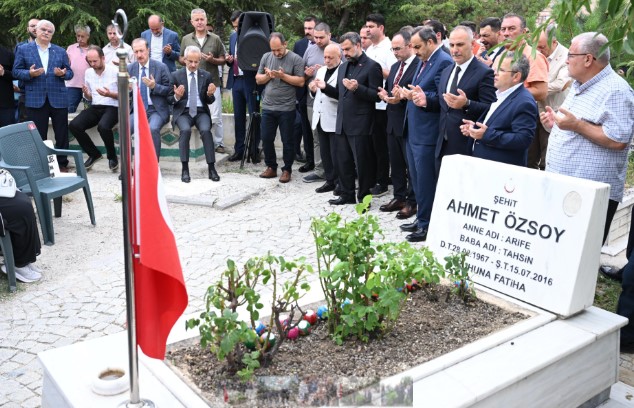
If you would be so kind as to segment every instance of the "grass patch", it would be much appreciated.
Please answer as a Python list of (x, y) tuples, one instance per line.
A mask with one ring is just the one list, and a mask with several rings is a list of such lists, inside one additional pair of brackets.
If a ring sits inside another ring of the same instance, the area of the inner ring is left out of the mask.
[(620, 283), (609, 279), (599, 274), (595, 291), (594, 306), (598, 307), (611, 312), (616, 313), (616, 310), (619, 296), (621, 292), (621, 285)]
[(223, 98), (222, 99), (222, 113), (233, 114), (234, 112), (233, 103), (231, 98), (227, 97)]

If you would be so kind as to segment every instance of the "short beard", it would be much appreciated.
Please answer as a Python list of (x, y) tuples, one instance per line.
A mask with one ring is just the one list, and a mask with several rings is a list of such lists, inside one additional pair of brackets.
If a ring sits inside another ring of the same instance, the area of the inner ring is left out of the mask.
[(29, 31), (29, 35), (32, 40), (36, 39), (37, 36)]

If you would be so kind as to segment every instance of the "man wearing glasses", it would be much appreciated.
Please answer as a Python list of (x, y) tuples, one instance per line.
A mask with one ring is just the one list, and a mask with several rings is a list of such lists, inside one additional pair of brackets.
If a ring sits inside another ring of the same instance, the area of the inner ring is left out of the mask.
[[(13, 72), (13, 77), (22, 81), (25, 88), (25, 103), (28, 119), (34, 122), (43, 140), (47, 139), (49, 117), (51, 119), (56, 141), (56, 147), (62, 149), (68, 149), (69, 144), (68, 135), (68, 112), (67, 89), (64, 81), (71, 79), (73, 75), (66, 50), (50, 42), (55, 31), (55, 26), (49, 20), (40, 20), (36, 25), (36, 40), (17, 48)], [(57, 157), (61, 172), (68, 172), (68, 163), (67, 156), (61, 155)]]
[(567, 57), (569, 75), (574, 81), (568, 96), (556, 113), (549, 105), (539, 118), (546, 127), (552, 127), (546, 159), (546, 171), (597, 181), (610, 184), (610, 194), (603, 238), (604, 243), (609, 232), (612, 219), (623, 196), (629, 146), (634, 132), (634, 92), (625, 80), (615, 73), (609, 64), (610, 52), (607, 39), (604, 35), (588, 31), (573, 38)]
[(493, 102), (487, 112), (480, 117), (477, 122), (465, 119), (461, 128), (462, 134), (473, 139), (472, 156), (504, 163), (522, 166), (526, 166), (528, 149), (534, 137), (538, 115), (537, 105), (533, 97), (523, 85), (529, 72), (529, 63), (526, 57), (521, 55), (515, 60), (515, 52), (508, 52), (497, 68), (495, 73), (494, 84), (497, 90), (496, 94), (497, 100)]

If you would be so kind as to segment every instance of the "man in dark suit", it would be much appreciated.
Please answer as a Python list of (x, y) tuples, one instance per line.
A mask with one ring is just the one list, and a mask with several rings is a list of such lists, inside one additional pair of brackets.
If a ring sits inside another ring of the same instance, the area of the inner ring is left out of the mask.
[(379, 100), (377, 92), (383, 81), (382, 70), (380, 65), (366, 56), (362, 49), (360, 35), (354, 32), (348, 32), (340, 37), (341, 48), (347, 61), (340, 66), (337, 82), (338, 95), (338, 104), (336, 126), (336, 134), (333, 142), (336, 159), (334, 165), (339, 178), (341, 194), (338, 198), (329, 200), (330, 205), (356, 204), (355, 195), (355, 167), (358, 176), (359, 184), (357, 198), (361, 201), (370, 191), (375, 182), (374, 167), (372, 160), (371, 136), (375, 107), (375, 103)]
[(195, 124), (200, 133), (203, 143), (206, 161), (208, 165), (208, 177), (213, 181), (219, 181), (219, 176), (215, 168), (215, 162), (214, 143), (211, 131), (212, 124), (210, 111), (208, 105), (214, 102), (214, 94), (216, 87), (212, 81), (211, 74), (199, 68), (201, 57), (201, 49), (192, 45), (185, 47), (184, 56), (185, 68), (179, 69), (172, 74), (172, 80), (174, 92), (169, 98), (169, 102), (174, 104), (173, 117), (173, 125), (177, 126), (180, 132), (179, 147), (182, 170), (181, 181), (187, 183), (191, 181), (188, 164), (189, 160), (189, 145), (191, 133), (191, 127)]
[[(21, 46), (17, 48), (13, 72), (13, 76), (24, 83), (25, 93), (25, 103), (28, 119), (34, 122), (43, 140), (47, 139), (49, 116), (52, 122), (57, 148), (68, 149), (68, 112), (67, 89), (64, 81), (71, 79), (73, 75), (65, 49), (50, 43), (56, 27), (50, 21), (40, 20), (36, 27), (36, 40)], [(68, 163), (67, 156), (61, 155), (57, 157), (61, 172), (68, 172)]]
[(379, 97), (387, 103), (387, 125), (386, 129), (392, 182), (394, 191), (394, 197), (389, 203), (382, 205), (379, 209), (386, 212), (398, 211), (397, 219), (407, 219), (416, 213), (417, 205), (411, 181), (407, 173), (406, 137), (403, 132), (403, 125), (407, 103), (407, 99), (402, 99), (399, 92), (392, 93), (395, 87), (406, 87), (411, 84), (415, 73), (418, 61), (410, 46), (411, 36), (410, 31), (400, 31), (392, 37), (391, 46), (397, 61), (392, 67), (386, 81), (386, 88), (379, 91)]
[(141, 37), (145, 39), (150, 50), (150, 55), (151, 59), (164, 63), (168, 68), (171, 73), (176, 70), (175, 62), (179, 60), (180, 52), (180, 42), (177, 33), (164, 27), (164, 22), (161, 16), (155, 15), (151, 15), (148, 19), (148, 25), (149, 29), (142, 32)]
[[(132, 41), (133, 52), (137, 61), (128, 65), (127, 69), (130, 76), (136, 78), (141, 92), (141, 97), (145, 107), (156, 153), (158, 160), (160, 157), (161, 139), (160, 130), (169, 120), (170, 113), (169, 108), (168, 97), (173, 90), (171, 84), (169, 71), (166, 65), (161, 62), (149, 59), (149, 50), (147, 41), (142, 38), (138, 38)], [(131, 128), (133, 128), (133, 122), (131, 118)]]
[(463, 134), (473, 139), (473, 156), (485, 159), (526, 167), (528, 150), (534, 136), (538, 118), (538, 112), (537, 105), (532, 94), (522, 85), (529, 73), (530, 64), (527, 58), (520, 54), (517, 60), (513, 62), (514, 52), (508, 52), (495, 72), (495, 86), (497, 90), (497, 101), (493, 103), (487, 113), (482, 115), (476, 123), (465, 119), (461, 129)]
[(474, 58), (472, 50), (473, 46), (473, 32), (466, 26), (457, 26), (449, 35), (451, 57), (456, 62), (442, 72), (438, 87), (438, 94), (426, 99), (426, 109), (440, 113), (439, 132), (436, 147), (437, 168), (443, 156), (455, 154), (471, 155), (471, 143), (461, 133), (460, 128), (463, 119), (476, 120), (496, 99), (493, 83), (493, 71), (488, 67)]
[(408, 100), (407, 105), (404, 132), (407, 136), (407, 156), (408, 168), (417, 201), (417, 218), (411, 223), (400, 225), (401, 230), (411, 233), (405, 238), (411, 242), (425, 241), (426, 239), (436, 185), (435, 151), (438, 134), (439, 114), (420, 107), (418, 101), (428, 97), (435, 97), (439, 91), (437, 87), (440, 75), (444, 68), (450, 65), (452, 61), (450, 56), (442, 50), (442, 44), (437, 37), (433, 29), (429, 27), (422, 27), (412, 35), (411, 44), (419, 60), (412, 84), (409, 88), (399, 87), (399, 93)]
[[(257, 71), (243, 71), (239, 68), (237, 59), (238, 37), (237, 33), (239, 21), (242, 11), (237, 10), (233, 12), (230, 18), (234, 29), (230, 36), (230, 47), (229, 54), (225, 55), (226, 64), (230, 67), (227, 80), (227, 89), (232, 89), (232, 95), (234, 111), (234, 132), (235, 138), (234, 153), (227, 159), (232, 162), (241, 160), (244, 154), (246, 127), (246, 113), (248, 108), (249, 115), (259, 111), (259, 105), (255, 94), (257, 87), (255, 77)], [(257, 148), (260, 140), (260, 126), (255, 126), (255, 140), (251, 142), (252, 152), (257, 152)], [(260, 162), (259, 155), (252, 153), (253, 163)]]

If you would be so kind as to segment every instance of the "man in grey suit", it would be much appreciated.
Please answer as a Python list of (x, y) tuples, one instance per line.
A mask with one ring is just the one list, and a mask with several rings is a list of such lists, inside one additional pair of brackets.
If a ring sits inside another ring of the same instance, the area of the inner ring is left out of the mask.
[[(169, 108), (168, 97), (173, 92), (171, 84), (169, 71), (166, 65), (161, 62), (149, 59), (149, 50), (147, 41), (142, 38), (138, 38), (132, 41), (132, 48), (137, 62), (128, 64), (127, 69), (130, 76), (137, 79), (140, 89), (142, 102), (144, 103), (157, 157), (160, 160), (161, 137), (160, 134), (161, 129), (169, 120), (170, 113)], [(131, 117), (131, 126), (133, 129), (133, 120)]]
[(189, 159), (189, 145), (191, 133), (191, 129), (194, 124), (200, 132), (203, 143), (205, 155), (208, 166), (209, 179), (216, 182), (220, 179), (215, 168), (215, 158), (213, 138), (211, 132), (212, 121), (209, 106), (215, 99), (214, 94), (216, 87), (212, 80), (211, 74), (205, 70), (199, 69), (202, 54), (199, 47), (192, 45), (185, 47), (184, 56), (184, 62), (187, 68), (182, 68), (172, 73), (172, 78), (174, 93), (169, 98), (169, 102), (174, 104), (173, 119), (173, 124), (179, 128), (180, 133), (179, 146), (182, 169), (181, 181), (187, 183), (191, 181), (188, 165)]

